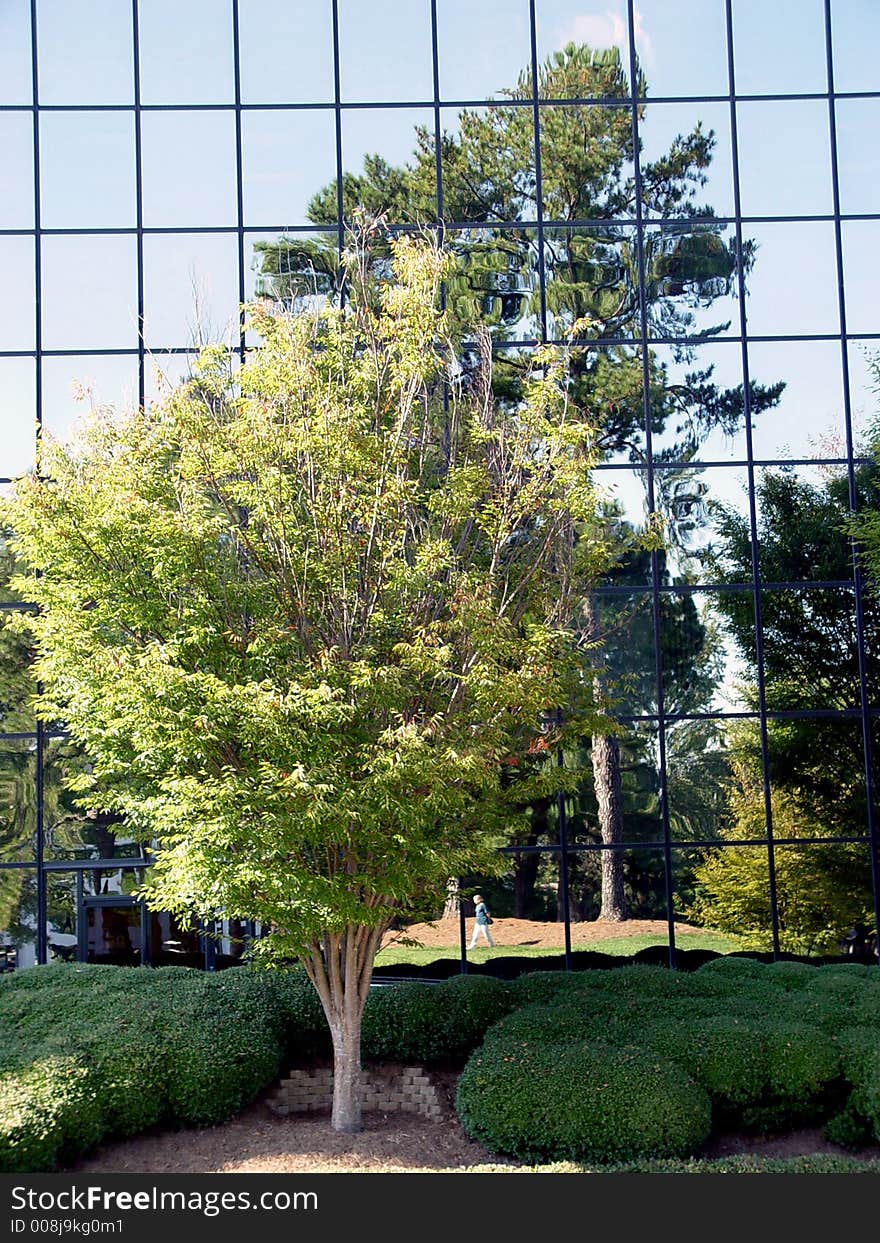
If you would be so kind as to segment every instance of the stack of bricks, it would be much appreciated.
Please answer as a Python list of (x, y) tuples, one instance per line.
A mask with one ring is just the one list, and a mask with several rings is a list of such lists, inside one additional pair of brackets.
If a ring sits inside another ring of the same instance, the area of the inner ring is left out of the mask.
[[(365, 1070), (362, 1075), (362, 1107), (366, 1111), (413, 1113), (434, 1120), (440, 1120), (444, 1114), (437, 1088), (431, 1082), (426, 1072), (421, 1067), (405, 1067), (390, 1073), (387, 1067), (382, 1075)], [(330, 1068), (292, 1070), (281, 1082), (268, 1101), (270, 1108), (280, 1116), (329, 1110), (332, 1104), (333, 1074)]]

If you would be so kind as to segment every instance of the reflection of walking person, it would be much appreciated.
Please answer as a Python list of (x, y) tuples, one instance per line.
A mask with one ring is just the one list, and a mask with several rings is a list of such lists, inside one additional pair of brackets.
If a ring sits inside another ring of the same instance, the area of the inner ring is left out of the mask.
[(481, 895), (475, 894), (473, 899), (475, 904), (475, 923), (469, 949), (475, 948), (479, 933), (482, 933), (491, 947), (495, 944), (488, 928), (492, 921)]

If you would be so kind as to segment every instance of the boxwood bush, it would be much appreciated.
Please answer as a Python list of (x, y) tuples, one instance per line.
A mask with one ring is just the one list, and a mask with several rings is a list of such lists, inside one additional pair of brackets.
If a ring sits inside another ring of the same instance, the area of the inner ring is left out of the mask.
[(244, 968), (210, 975), (178, 968), (148, 969), (71, 965), (40, 966), (0, 980), (0, 1170), (30, 1172), (52, 1168), (109, 1137), (130, 1135), (158, 1122), (201, 1124), (220, 1122), (250, 1101), (276, 1076), (287, 1054), (290, 998), (301, 986), (286, 972), (259, 972)]
[(467, 1134), (496, 1152), (524, 1160), (629, 1161), (645, 1156), (662, 1157), (683, 1156), (695, 1151), (707, 1140), (711, 1125), (711, 1105), (708, 1095), (676, 1065), (644, 1049), (595, 1043), (525, 1044), (495, 1042), (473, 1054), (459, 1080), (456, 1097), (457, 1113)]
[(372, 989), (365, 1006), (362, 1029), (362, 1055), (365, 1060), (435, 1064), (446, 1063), (461, 1064), (482, 1041), (487, 1030), (515, 1005), (515, 994), (508, 983), (486, 976), (457, 976), (436, 985), (412, 982)]

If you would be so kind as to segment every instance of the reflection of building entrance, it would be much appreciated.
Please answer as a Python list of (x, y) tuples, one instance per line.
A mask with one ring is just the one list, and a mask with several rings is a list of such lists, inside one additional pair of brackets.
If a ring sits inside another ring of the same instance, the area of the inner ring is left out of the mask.
[(144, 905), (135, 899), (116, 895), (82, 896), (79, 908), (77, 926), (77, 959), (82, 962), (135, 966), (149, 961), (148, 946), (149, 927)]

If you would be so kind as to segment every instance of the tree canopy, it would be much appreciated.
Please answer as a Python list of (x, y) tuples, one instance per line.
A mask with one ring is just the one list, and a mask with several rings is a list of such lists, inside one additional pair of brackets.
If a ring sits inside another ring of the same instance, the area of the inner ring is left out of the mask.
[(301, 957), (321, 998), (333, 1033), (337, 1067), (334, 1125), (357, 1128), (360, 1015), (381, 937), (393, 919), (443, 899), (449, 875), (498, 868), (493, 846), (522, 815), (523, 800), (555, 777), (504, 760), (542, 747), (542, 717), (564, 706), (568, 735), (588, 733), (598, 722), (582, 599), (611, 556), (592, 483), (597, 431), (593, 417), (572, 400), (568, 355), (547, 347), (536, 351), (517, 407), (501, 407), (492, 394), (490, 349), (465, 381), (438, 295), (449, 261), (431, 242), (411, 237), (391, 242), (389, 279), (376, 283), (367, 240), (356, 236), (346, 256), (347, 301), (290, 314), (264, 304), (250, 314), (263, 343), (233, 376), (223, 349), (204, 349), (191, 378), (156, 408), (92, 418), (69, 446), (47, 443), (43, 476), (20, 481), (6, 512), (20, 571), (13, 586), (41, 610), (17, 621), (35, 636), (42, 716), (65, 724), (92, 764), (75, 783), (84, 806), (118, 815), (155, 853), (145, 892), (152, 904), (186, 916), (258, 919), (268, 931), (258, 947), (266, 958)]

